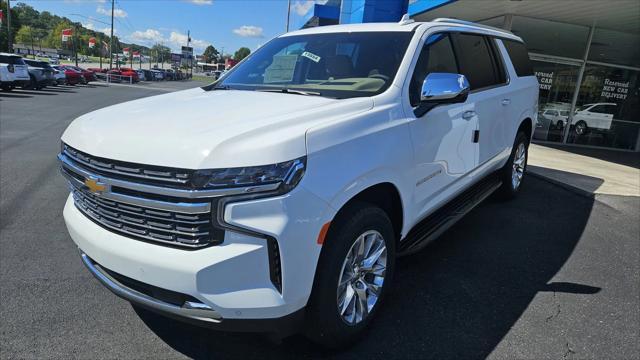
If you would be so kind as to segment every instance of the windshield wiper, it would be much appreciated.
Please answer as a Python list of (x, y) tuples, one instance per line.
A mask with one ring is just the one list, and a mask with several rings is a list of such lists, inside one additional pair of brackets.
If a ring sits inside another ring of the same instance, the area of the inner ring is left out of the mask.
[(309, 96), (321, 96), (321, 93), (319, 92), (306, 91), (291, 89), (285, 88), (281, 88), (283, 89), (256, 89), (256, 91), (265, 92), (275, 92), (289, 94), (293, 94)]

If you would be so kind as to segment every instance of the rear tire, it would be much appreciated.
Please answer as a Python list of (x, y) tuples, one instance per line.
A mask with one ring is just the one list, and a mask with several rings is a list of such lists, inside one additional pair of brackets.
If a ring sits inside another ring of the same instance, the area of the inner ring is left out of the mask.
[(528, 158), (528, 153), (529, 139), (523, 131), (518, 131), (514, 144), (512, 148), (511, 154), (504, 167), (501, 169), (499, 174), (502, 184), (499, 190), (499, 195), (504, 199), (512, 199), (517, 195), (521, 187), (526, 173), (526, 169)]
[(314, 286), (307, 309), (306, 334), (309, 339), (327, 348), (340, 348), (354, 341), (361, 335), (375, 316), (383, 300), (391, 285), (395, 263), (395, 238), (392, 224), (386, 213), (380, 208), (369, 203), (357, 202), (344, 209), (332, 223), (326, 238), (316, 271)]

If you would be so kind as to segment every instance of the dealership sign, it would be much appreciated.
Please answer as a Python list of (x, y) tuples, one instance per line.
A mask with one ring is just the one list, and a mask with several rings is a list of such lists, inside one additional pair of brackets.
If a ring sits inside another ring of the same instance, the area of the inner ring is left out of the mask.
[(65, 42), (69, 40), (69, 39), (72, 35), (72, 29), (63, 29), (62, 32), (62, 42)]
[(192, 59), (193, 57), (193, 48), (191, 47), (186, 46), (182, 46), (182, 57), (186, 59)]
[(96, 39), (93, 37), (92, 36), (89, 40), (88, 44), (89, 48), (94, 48), (96, 44)]

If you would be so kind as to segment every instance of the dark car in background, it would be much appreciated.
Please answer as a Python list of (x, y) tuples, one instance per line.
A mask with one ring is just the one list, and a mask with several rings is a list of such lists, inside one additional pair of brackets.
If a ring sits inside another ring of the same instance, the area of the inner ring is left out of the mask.
[(39, 90), (51, 85), (55, 82), (54, 72), (50, 65), (45, 63), (41, 61), (32, 60), (28, 59), (24, 59), (24, 61), (27, 65), (30, 79), (31, 80), (23, 85), (23, 89), (32, 89)]

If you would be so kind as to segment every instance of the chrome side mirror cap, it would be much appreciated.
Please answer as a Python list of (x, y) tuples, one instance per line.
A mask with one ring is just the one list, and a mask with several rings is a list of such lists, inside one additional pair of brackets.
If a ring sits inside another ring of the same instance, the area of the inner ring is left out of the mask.
[(468, 81), (464, 75), (451, 73), (429, 73), (423, 82), (421, 90), (420, 101), (427, 103), (458, 103), (465, 102), (470, 90), (470, 86)]

